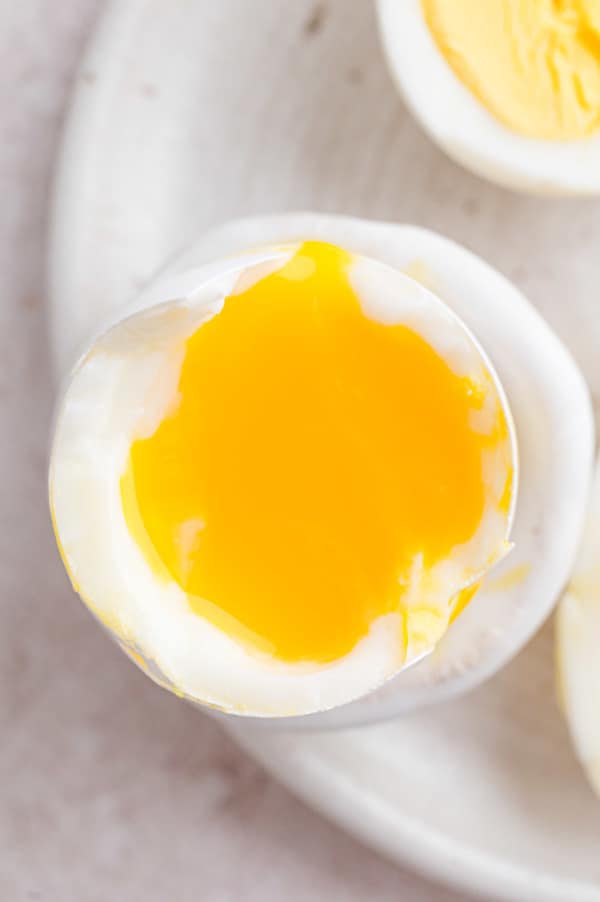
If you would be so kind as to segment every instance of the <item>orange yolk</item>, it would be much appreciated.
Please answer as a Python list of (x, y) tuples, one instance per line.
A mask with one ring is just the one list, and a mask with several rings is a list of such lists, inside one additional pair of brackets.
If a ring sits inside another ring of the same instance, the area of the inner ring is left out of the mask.
[(475, 534), (485, 507), (482, 454), (490, 439), (470, 427), (471, 413), (482, 405), (481, 391), (454, 372), (425, 339), (404, 325), (384, 325), (366, 317), (348, 280), (349, 255), (332, 246), (306, 242), (283, 267), (242, 292), (227, 297), (222, 310), (187, 339), (176, 403), (150, 438), (134, 440), (120, 488), (129, 527), (156, 571), (177, 582), (188, 595), (190, 608), (232, 636), (287, 662), (332, 662), (350, 651), (382, 614), (402, 612), (413, 563), (418, 554), (428, 568)]

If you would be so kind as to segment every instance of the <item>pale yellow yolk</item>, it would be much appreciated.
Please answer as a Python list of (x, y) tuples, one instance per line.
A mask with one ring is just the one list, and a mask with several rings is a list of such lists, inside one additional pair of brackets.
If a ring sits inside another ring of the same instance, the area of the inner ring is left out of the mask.
[[(308, 242), (278, 271), (226, 299), (222, 310), (187, 339), (176, 404), (151, 437), (134, 441), (120, 487), (128, 525), (154, 569), (183, 587), (193, 610), (233, 636), (286, 661), (331, 662), (349, 652), (380, 615), (403, 611), (403, 603), (417, 554), (429, 568), (475, 534), (486, 505), (481, 456), (492, 439), (473, 430), (469, 419), (482, 403), (481, 394), (467, 378), (457, 376), (426, 340), (404, 325), (383, 325), (365, 316), (348, 280), (349, 255), (332, 246)], [(501, 413), (495, 437), (507, 427)]]
[(600, 0), (421, 0), (427, 23), (440, 50), (458, 77), (495, 116), (515, 132), (538, 139), (562, 140), (581, 139), (593, 133), (600, 124)]

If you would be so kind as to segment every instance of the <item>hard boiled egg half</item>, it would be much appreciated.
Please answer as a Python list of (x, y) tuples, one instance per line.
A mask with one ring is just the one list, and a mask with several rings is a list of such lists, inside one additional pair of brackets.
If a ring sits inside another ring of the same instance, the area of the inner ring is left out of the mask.
[(391, 72), (410, 109), (431, 137), (452, 157), (475, 172), (503, 185), (542, 194), (590, 194), (600, 192), (600, 0), (394, 0), (378, 0), (380, 29)]
[[(578, 470), (553, 541), (543, 549), (561, 545), (524, 617), (494, 597), (471, 619), (482, 579), (509, 552), (517, 491), (517, 440), (508, 401), (494, 367), (470, 329), (424, 282), (446, 272), (448, 294), (462, 297), (505, 343), (497, 303), (511, 309), (513, 288), (465, 251), (425, 231), (310, 215), (238, 222), (205, 236), (156, 280), (122, 319), (103, 330), (71, 372), (57, 417), (50, 466), (50, 501), (60, 551), (77, 592), (123, 647), (153, 678), (182, 696), (229, 712), (264, 717), (314, 715), (342, 705), (348, 711), (382, 697), (409, 700), (415, 689), (403, 684), (404, 672), (422, 671), (429, 685), (447, 686), (458, 674), (475, 679), (502, 663), (549, 608), (575, 548), (564, 535), (581, 518), (592, 438), (587, 397), (568, 355), (560, 349), (551, 371), (570, 399), (567, 442), (577, 442), (555, 476)], [(518, 329), (528, 328), (531, 362), (547, 336), (534, 314), (534, 325), (521, 319)]]
[(558, 608), (556, 632), (559, 698), (568, 722), (577, 753), (596, 792), (600, 795), (600, 544), (600, 465), (598, 463), (591, 496), (587, 524), (575, 569), (566, 592)]

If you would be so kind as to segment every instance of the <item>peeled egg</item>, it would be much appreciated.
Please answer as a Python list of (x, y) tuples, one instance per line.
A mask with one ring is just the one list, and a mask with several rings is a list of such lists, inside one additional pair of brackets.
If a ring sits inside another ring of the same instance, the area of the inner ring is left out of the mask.
[(223, 273), (202, 282), (189, 296), (137, 314), (103, 335), (79, 363), (66, 392), (56, 430), (51, 473), (52, 508), (65, 562), (82, 597), (128, 646), (149, 658), (179, 692), (226, 710), (277, 715), (312, 713), (361, 696), (432, 648), (475, 591), (479, 579), (506, 552), (515, 494), (515, 444), (506, 403), (491, 367), (458, 319), (417, 282), (381, 263), (318, 241), (259, 249), (249, 259), (222, 261)]
[(542, 194), (593, 194), (600, 191), (600, 0), (525, 0), (519, 3), (507, 0), (378, 0), (380, 31), (392, 75), (410, 109), (429, 135), (454, 159), (480, 175), (506, 186)]
[[(469, 253), (426, 230), (308, 214), (239, 221), (205, 235), (163, 273), (131, 308), (102, 330), (70, 375), (57, 418), (50, 469), (50, 498), (59, 546), (76, 590), (127, 652), (156, 680), (186, 698), (227, 711), (317, 725), (384, 717), (468, 688), (494, 671), (525, 641), (552, 605), (572, 561), (584, 506), (593, 436), (586, 388), (568, 354), (512, 286)], [(537, 421), (536, 436), (523, 435), (528, 481), (520, 488), (513, 567), (531, 569), (519, 599), (485, 586), (485, 573), (507, 552), (516, 494), (516, 441), (507, 398), (488, 357), (462, 320), (493, 340), (492, 356), (501, 360), (521, 421)], [(536, 471), (530, 470), (534, 444), (561, 423)], [(557, 521), (543, 524), (540, 506), (552, 505)]]
[(600, 465), (596, 471), (586, 527), (577, 563), (568, 588), (558, 608), (556, 631), (558, 680), (559, 695), (578, 755), (595, 790), (600, 796), (600, 526)]

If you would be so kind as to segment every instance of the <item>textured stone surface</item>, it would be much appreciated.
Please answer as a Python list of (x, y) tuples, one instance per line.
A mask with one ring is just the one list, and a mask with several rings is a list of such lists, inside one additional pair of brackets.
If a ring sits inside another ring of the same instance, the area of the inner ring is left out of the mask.
[[(0, 140), (0, 467), (0, 617), (0, 898), (9, 902), (40, 900), (44, 902), (153, 902), (199, 900), (206, 902), (337, 899), (418, 902), (452, 902), (460, 897), (428, 885), (386, 863), (314, 815), (266, 777), (208, 720), (155, 688), (109, 643), (70, 591), (54, 546), (46, 505), (46, 448), (53, 401), (47, 353), (44, 266), (49, 186), (70, 82), (86, 37), (102, 4), (95, 0), (22, 0), (2, 8), (1, 20)], [(319, 30), (318, 7), (306, 27), (312, 33)], [(464, 217), (470, 217), (475, 199), (465, 198)]]

